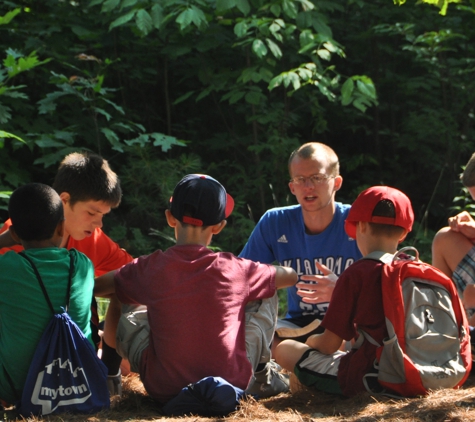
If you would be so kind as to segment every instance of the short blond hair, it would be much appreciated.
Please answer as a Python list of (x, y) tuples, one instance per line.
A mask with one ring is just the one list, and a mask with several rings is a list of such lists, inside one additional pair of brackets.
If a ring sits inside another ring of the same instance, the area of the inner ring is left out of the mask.
[(318, 142), (309, 142), (302, 145), (291, 153), (288, 163), (289, 175), (290, 173), (290, 166), (294, 158), (298, 157), (302, 159), (306, 159), (319, 158), (323, 155), (327, 160), (328, 164), (328, 168), (330, 175), (335, 177), (339, 175), (339, 162), (338, 157), (335, 152), (332, 148), (322, 143)]

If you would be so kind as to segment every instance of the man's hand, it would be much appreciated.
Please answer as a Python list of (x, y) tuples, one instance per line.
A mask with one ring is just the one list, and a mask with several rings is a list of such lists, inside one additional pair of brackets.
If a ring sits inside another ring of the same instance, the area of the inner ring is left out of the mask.
[(324, 274), (322, 275), (304, 275), (300, 277), (301, 280), (314, 282), (316, 284), (310, 283), (300, 282), (296, 284), (297, 289), (297, 294), (303, 298), (302, 301), (306, 303), (314, 304), (324, 302), (329, 302), (338, 277), (325, 266), (317, 262), (316, 264), (318, 269)]
[(467, 211), (463, 211), (455, 216), (448, 219), (450, 229), (456, 232), (459, 232), (469, 239), (473, 242), (475, 242), (475, 221), (472, 217)]

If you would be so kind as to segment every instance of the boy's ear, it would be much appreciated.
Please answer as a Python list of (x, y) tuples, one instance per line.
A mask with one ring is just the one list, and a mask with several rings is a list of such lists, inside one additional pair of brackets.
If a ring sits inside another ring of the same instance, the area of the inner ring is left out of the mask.
[(365, 233), (368, 229), (369, 227), (369, 223), (367, 222), (366, 222), (361, 221), (357, 222), (358, 227), (359, 226), (361, 233)]
[(222, 220), (221, 222), (215, 225), (211, 226), (212, 228), (212, 234), (215, 235), (219, 233), (223, 230), (227, 223), (227, 221), (226, 220)]
[(15, 230), (13, 225), (12, 224), (9, 228), (9, 231), (12, 238), (17, 244), (21, 244), (21, 240), (17, 234)]
[(406, 237), (409, 232), (408, 230), (404, 229), (404, 231), (399, 238), (398, 243), (400, 243), (404, 241)]
[(62, 200), (64, 206), (70, 199), (70, 194), (67, 192), (63, 192), (59, 195), (61, 200)]
[(167, 221), (168, 225), (173, 228), (175, 228), (177, 225), (177, 219), (174, 217), (169, 209), (167, 209), (165, 210), (165, 214)]

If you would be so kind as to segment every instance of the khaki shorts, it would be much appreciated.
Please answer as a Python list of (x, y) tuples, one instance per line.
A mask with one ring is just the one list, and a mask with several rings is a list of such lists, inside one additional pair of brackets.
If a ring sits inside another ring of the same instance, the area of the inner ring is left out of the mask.
[(149, 337), (150, 329), (147, 314), (147, 310), (146, 306), (140, 305), (122, 305), (122, 314), (119, 320), (116, 336), (116, 349), (119, 355), (128, 360), (132, 371), (139, 373), (140, 364), (143, 351), (149, 344)]

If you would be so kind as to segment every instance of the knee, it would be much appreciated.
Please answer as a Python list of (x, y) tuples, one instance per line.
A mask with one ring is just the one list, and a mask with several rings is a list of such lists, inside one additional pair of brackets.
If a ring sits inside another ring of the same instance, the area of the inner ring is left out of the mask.
[(457, 241), (461, 233), (455, 232), (448, 227), (442, 227), (436, 234), (433, 239), (432, 244), (432, 251), (436, 253), (448, 247), (455, 241)]

